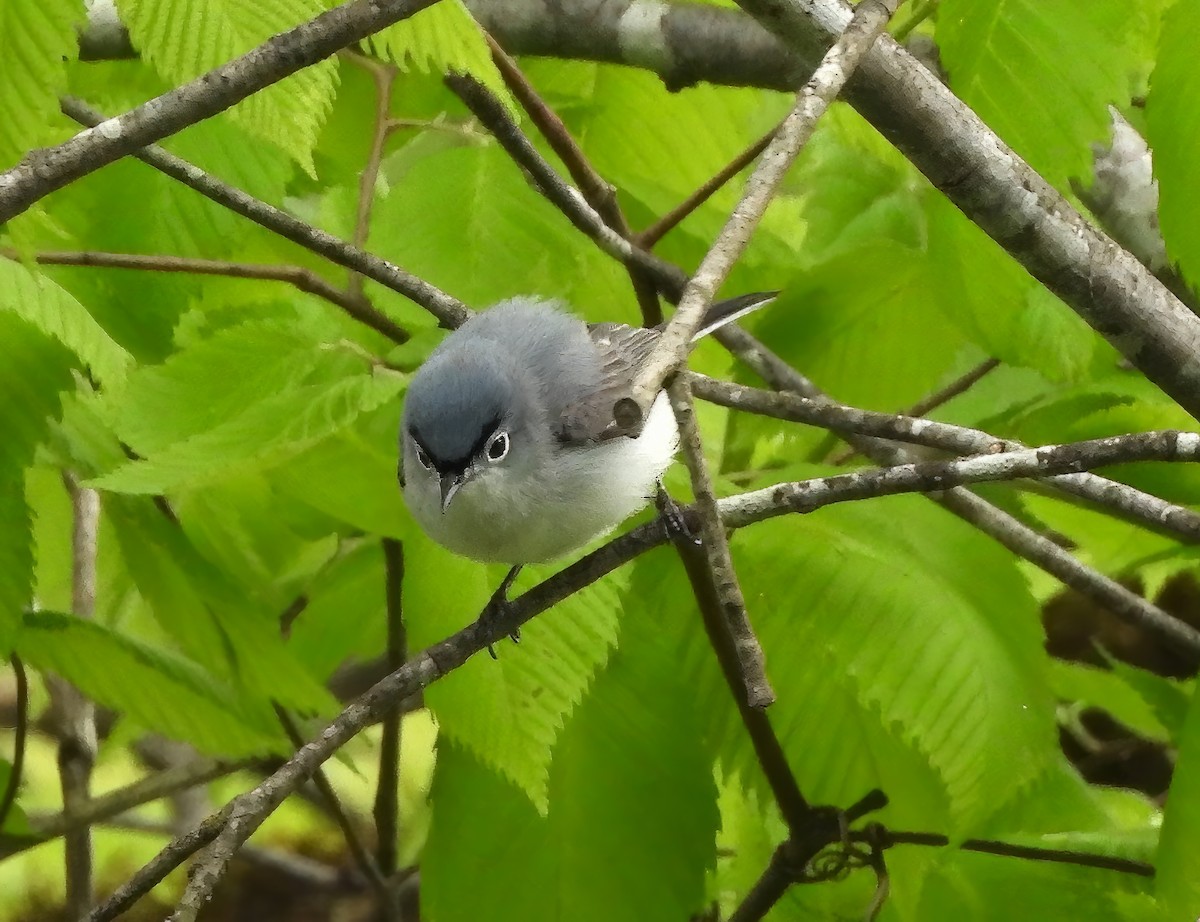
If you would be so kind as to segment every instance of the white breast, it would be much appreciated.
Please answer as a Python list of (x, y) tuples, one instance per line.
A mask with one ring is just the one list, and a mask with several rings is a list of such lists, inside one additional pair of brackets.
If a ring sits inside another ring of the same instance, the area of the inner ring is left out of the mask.
[(483, 477), (464, 486), (443, 514), (435, 492), (415, 488), (411, 482), (405, 496), (415, 518), (430, 536), (452, 551), (480, 561), (516, 564), (540, 562), (560, 557), (606, 533), (643, 508), (654, 495), (656, 482), (671, 462), (678, 447), (678, 431), (666, 393), (655, 399), (641, 435), (637, 439), (619, 438), (583, 447), (556, 450), (539, 477)]

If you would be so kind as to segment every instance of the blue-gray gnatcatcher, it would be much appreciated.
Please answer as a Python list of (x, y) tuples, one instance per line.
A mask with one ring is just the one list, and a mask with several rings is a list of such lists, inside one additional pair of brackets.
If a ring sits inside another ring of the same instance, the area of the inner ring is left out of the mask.
[[(448, 336), (430, 355), (408, 386), (402, 419), (400, 477), (409, 511), (429, 536), (452, 552), (481, 561), (519, 565), (557, 558), (606, 533), (646, 505), (679, 446), (676, 423), (665, 392), (656, 397), (638, 436), (611, 435), (613, 404), (629, 391), (635, 372), (656, 345), (662, 331), (613, 323), (589, 324), (565, 312), (561, 303), (514, 297), (478, 314)], [(773, 300), (774, 292), (750, 294), (713, 305), (695, 339)]]

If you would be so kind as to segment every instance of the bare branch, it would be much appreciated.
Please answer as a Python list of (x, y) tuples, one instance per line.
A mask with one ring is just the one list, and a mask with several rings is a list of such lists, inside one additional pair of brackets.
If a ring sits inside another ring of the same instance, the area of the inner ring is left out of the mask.
[[(90, 798), (89, 790), (97, 746), (94, 705), (77, 689), (60, 676), (47, 676), (52, 708), (59, 731), (58, 764), (62, 789), (64, 814), (70, 816), (82, 810)], [(96, 562), (100, 507), (99, 496), (95, 490), (79, 486), (71, 476), (65, 474), (63, 479), (72, 500), (72, 605), (75, 616), (89, 620), (94, 614), (96, 590)], [(66, 861), (67, 909), (72, 918), (81, 918), (91, 908), (93, 897), (91, 827), (83, 824), (73, 827), (66, 835), (65, 857)]]
[[(397, 843), (399, 832), (399, 809), (398, 796), (402, 718), (402, 710), (398, 707), (390, 710), (383, 720), (376, 796), (374, 810), (377, 838), (377, 861), (382, 875), (390, 878), (398, 869)], [(387, 620), (387, 657), (389, 672), (400, 669), (407, 658), (407, 639), (402, 606), (402, 589), (404, 570), (403, 544), (399, 541), (384, 537), (381, 542), (385, 560)]]
[(57, 146), (30, 152), (18, 165), (0, 175), (0, 223), (8, 221), (51, 192), (145, 146), (161, 140), (222, 111), (287, 76), (331, 56), (340, 49), (427, 7), (434, 0), (377, 0), (373, 2), (349, 2), (271, 38), (253, 50), (119, 116), (113, 117)]
[(740, 153), (678, 205), (633, 238), (637, 245), (649, 250), (732, 178), (756, 159), (766, 148), (782, 127), (778, 125), (766, 133)]
[(762, 154), (759, 163), (748, 180), (742, 198), (687, 285), (676, 311), (651, 355), (637, 370), (630, 396), (621, 398), (613, 408), (613, 416), (621, 429), (637, 429), (666, 378), (682, 365), (708, 306), (742, 252), (794, 159), (815, 130), (816, 124), (888, 22), (900, 0), (862, 0), (855, 9), (854, 16), (798, 96), (798, 101)]
[[(924, 416), (966, 392), (980, 380), (1000, 365), (999, 359), (989, 358), (980, 363), (944, 387), (926, 396), (906, 410), (902, 411), (902, 415), (913, 417)], [(852, 446), (830, 458), (830, 463), (837, 465), (845, 463), (857, 455), (857, 451)]]
[(708, 575), (716, 592), (719, 608), (739, 666), (743, 694), (748, 707), (762, 709), (773, 703), (776, 698), (765, 674), (765, 656), (750, 621), (730, 553), (726, 532), (719, 515), (712, 479), (707, 467), (688, 383), (684, 377), (671, 383), (669, 390), (672, 405), (679, 427), (684, 458), (690, 474), (700, 520), (704, 551), (708, 565)]
[[(354, 319), (373, 329), (399, 345), (409, 340), (409, 333), (372, 305), (364, 295), (344, 291), (335, 287), (306, 267), (286, 265), (255, 264), (163, 255), (113, 253), (96, 251), (44, 251), (33, 254), (37, 264), (122, 269), (224, 276), (234, 278), (285, 282), (304, 292), (315, 295), (337, 306)], [(21, 259), (21, 253), (9, 248), (0, 248), (0, 255), (13, 259)]]
[[(316, 767), (311, 777), (327, 808), (341, 830), (351, 855), (359, 869), (376, 894), (382, 905), (387, 906), (388, 888), (387, 882), (364, 843), (357, 826), (342, 804), (322, 767)], [(298, 749), (304, 742), (293, 717), (283, 708), (276, 704), (275, 709), (279, 720), (293, 745)], [(193, 909), (184, 899), (180, 904), (177, 913)], [(194, 908), (197, 912), (202, 904), (196, 904)]]
[[(954, 846), (963, 850), (1030, 860), (1043, 861), (1102, 869), (1149, 878), (1154, 876), (1155, 870), (1152, 865), (1139, 861), (1107, 855), (1012, 844), (999, 841), (978, 839), (967, 839)], [(934, 833), (892, 831), (872, 826), (863, 831), (851, 831), (850, 838), (855, 841), (878, 841), (886, 848), (902, 844), (933, 846), (950, 846), (950, 839), (946, 836)]]
[[(564, 181), (522, 133), (503, 106), (485, 86), (467, 75), (451, 74), (445, 78), (446, 85), (461, 98), (474, 115), (491, 133), (513, 160), (525, 170), (535, 189), (557, 207), (570, 222), (610, 256), (626, 265), (632, 265), (651, 274), (658, 280), (661, 289), (670, 288), (669, 295), (677, 299), (687, 279), (679, 269), (634, 245), (610, 227), (579, 191)], [(671, 279), (671, 283), (665, 287), (661, 279)]]
[[(299, 245), (338, 265), (356, 272), (410, 299), (434, 315), (442, 325), (451, 328), (457, 327), (471, 315), (470, 309), (453, 297), (391, 263), (355, 247), (213, 177), (192, 164), (157, 147), (130, 150), (131, 155), (222, 206)], [(83, 124), (99, 124), (104, 117), (79, 100), (65, 96), (60, 102), (63, 112)]]
[[(385, 64), (355, 53), (347, 56), (369, 72), (375, 82), (376, 94), (376, 109), (367, 161), (361, 174), (352, 245), (360, 249), (364, 247), (367, 241), (384, 147), (391, 128), (389, 119), (393, 86), (397, 70), (393, 65)], [(348, 293), (363, 295), (363, 278), (358, 272), (351, 272), (347, 289)]]
[[(902, 415), (861, 410), (834, 403), (826, 399), (811, 399), (788, 392), (772, 392), (721, 381), (693, 373), (690, 377), (693, 392), (700, 398), (726, 407), (826, 428), (839, 433), (889, 439), (929, 446), (962, 455), (1018, 450), (1026, 447), (1017, 441), (1001, 439), (979, 430)], [(1137, 524), (1193, 542), (1200, 541), (1200, 515), (1185, 507), (1173, 504), (1124, 484), (1086, 473), (1048, 477), (1046, 482), (1063, 491), (1088, 500), (1106, 509), (1117, 512)]]
[[(1200, 416), (1200, 320), (1138, 261), (1086, 221), (1066, 199), (988, 129), (977, 115), (890, 37), (884, 36), (864, 60), (848, 98), (854, 106), (903, 152), (930, 181), (1039, 280), (1193, 416)], [(762, 25), (803, 54), (813, 54), (841, 31), (851, 12), (841, 0), (737, 0)]]
[[(623, 238), (630, 239), (632, 232), (618, 202), (615, 188), (602, 177), (586, 157), (559, 117), (542, 99), (517, 65), (491, 36), (486, 35), (493, 59), (507, 86), (564, 164), (586, 200), (610, 228)], [(633, 265), (627, 265), (632, 285), (639, 304), (645, 326), (655, 326), (663, 320), (654, 279), (645, 271)]]
[[(1180, 628), (1176, 619), (1119, 583), (1085, 565), (1051, 541), (1026, 526), (1016, 519), (965, 489), (955, 488), (931, 498), (997, 541), (1017, 555), (1028, 560), (1112, 613), (1132, 624), (1146, 627), (1162, 636), (1173, 637)], [(829, 400), (810, 380), (788, 365), (744, 330), (731, 325), (717, 331), (714, 336), (772, 386), (814, 399)], [(869, 437), (853, 436), (848, 440), (877, 464), (907, 464), (911, 459), (908, 453), (889, 442)]]

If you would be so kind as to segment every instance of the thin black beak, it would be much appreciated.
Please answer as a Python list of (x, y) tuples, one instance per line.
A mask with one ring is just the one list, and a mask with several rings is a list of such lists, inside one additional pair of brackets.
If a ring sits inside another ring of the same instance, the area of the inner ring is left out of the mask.
[(444, 514), (450, 503), (457, 492), (464, 482), (464, 473), (449, 473), (440, 475), (439, 481), (441, 496), (442, 511)]

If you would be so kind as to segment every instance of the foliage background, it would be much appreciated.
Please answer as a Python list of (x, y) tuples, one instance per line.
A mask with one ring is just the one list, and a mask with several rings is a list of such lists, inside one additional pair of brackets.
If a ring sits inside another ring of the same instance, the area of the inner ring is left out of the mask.
[[(341, 287), (346, 273), (127, 159), (76, 182), (2, 228), (0, 298), (0, 649), (67, 678), (117, 718), (100, 747), (98, 789), (133, 778), (137, 740), (155, 733), (227, 759), (290, 754), (272, 703), (321, 719), (339, 710), (326, 682), (346, 660), (379, 657), (386, 643), (383, 537), (404, 542), (404, 612), (410, 649), (420, 649), (472, 620), (502, 574), (434, 548), (408, 518), (395, 484), (395, 431), (407, 375), (442, 334), (420, 308), (368, 280), (365, 296), (413, 335), (399, 347), (321, 299), (274, 280), (38, 264), (51, 251), (123, 252), (305, 267)], [(887, 919), (1196, 918), (1200, 882), (1200, 713), (1191, 687), (1150, 671), (1155, 655), (1111, 670), (1085, 641), (1066, 660), (1049, 655), (1040, 611), (1060, 587), (925, 499), (909, 495), (832, 508), (739, 531), (732, 547), (779, 701), (769, 712), (804, 793), (815, 802), (845, 805), (880, 786), (892, 799), (879, 818), (891, 827), (1111, 853), (1156, 863), (1158, 880), (939, 849), (893, 849)], [(405, 718), (400, 854), (419, 867), (423, 919), (688, 919), (714, 901), (728, 912), (763, 869), (783, 830), (714, 662), (676, 558), (660, 548), (536, 619), (496, 662), (477, 658), (428, 690), (422, 711)], [(829, 393), (853, 405), (898, 412), (989, 356), (1003, 364), (934, 416), (1038, 445), (1153, 428), (1195, 424), (961, 215), (849, 108), (838, 106), (823, 121), (726, 290), (784, 290), (748, 327)], [(1108, 104), (1119, 105), (1152, 145), (1167, 252), (1189, 282), (1200, 282), (1200, 241), (1195, 220), (1200, 113), (1193, 57), (1200, 2), (925, 0), (900, 14), (936, 41), (950, 86), (1063, 193), (1089, 176), (1093, 145), (1109, 135)], [(504, 92), (466, 8), (447, 0), (362, 49), (399, 70), (387, 111), (396, 119), (375, 184), (367, 247), (478, 308), (521, 292), (566, 299), (584, 318), (639, 322), (626, 274), (543, 201), (440, 81), (445, 68), (467, 69)], [(0, 9), (0, 168), (76, 132), (57, 105), (70, 92), (111, 113), (123, 111), (322, 11), (322, 0), (121, 0), (117, 5), (139, 59), (79, 62), (77, 0), (8, 0)], [(619, 195), (635, 228), (669, 210), (787, 112), (785, 94), (703, 84), (672, 93), (644, 71), (576, 61), (529, 58), (521, 65)], [(362, 61), (340, 56), (303, 72), (164, 145), (226, 181), (348, 240), (355, 236), (360, 181), (376, 123), (377, 83)], [(1038, 527), (1067, 537), (1088, 564), (1155, 593), (1196, 570), (1195, 549), (1040, 492), (999, 486), (981, 492)], [(827, 472), (836, 449), (827, 433), (701, 407), (707, 446), (724, 492)], [(1135, 734), (1179, 755), (1171, 796), (1087, 783), (1059, 746), (1085, 706), (1104, 708)], [(97, 606), (91, 623), (70, 612), (70, 503), (63, 471), (102, 491)], [(792, 888), (771, 919), (860, 917), (875, 887), (862, 872), (836, 884)], [(681, 266), (695, 266), (738, 196), (733, 182), (696, 210), (657, 250)], [(19, 914), (29, 893), (58, 880), (52, 845), (0, 863), (0, 911)], [(291, 803), (255, 842), (289, 848), (306, 838), (333, 860), (337, 833), (313, 808)], [(332, 770), (338, 790), (364, 814), (375, 782), (376, 736), (365, 735)], [(26, 813), (54, 807), (51, 743), (39, 741), (7, 836), (21, 836)], [(1178, 503), (1200, 503), (1195, 470), (1131, 465), (1119, 477)], [(155, 851), (156, 841), (127, 833), (100, 836), (102, 881), (111, 886)], [(745, 375), (714, 345), (701, 347), (692, 367), (725, 377)], [(284, 638), (278, 620), (302, 596), (307, 603)], [(227, 800), (245, 775), (212, 786), (213, 803)]]

